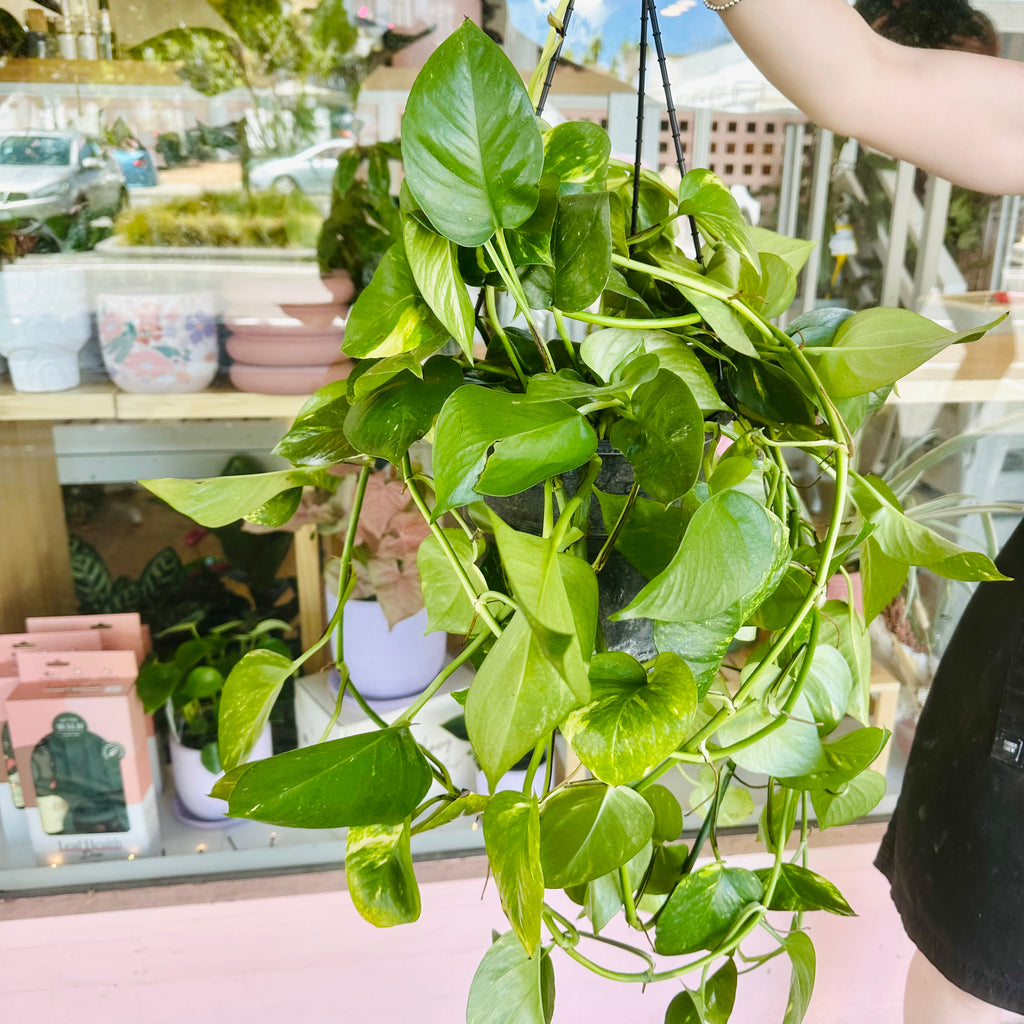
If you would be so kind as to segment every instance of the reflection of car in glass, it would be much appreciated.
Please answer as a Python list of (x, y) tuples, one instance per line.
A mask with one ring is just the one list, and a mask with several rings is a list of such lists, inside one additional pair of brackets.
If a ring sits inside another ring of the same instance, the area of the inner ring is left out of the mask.
[(309, 193), (329, 193), (339, 155), (354, 144), (351, 139), (333, 139), (325, 142), (318, 143), (295, 155), (255, 162), (250, 166), (250, 185), (255, 188), (272, 188), (282, 191), (300, 190)]
[(95, 141), (74, 132), (24, 132), (0, 135), (0, 220), (38, 223), (61, 217), (92, 219), (117, 213), (126, 200), (125, 178), (115, 160)]
[(156, 168), (152, 157), (148, 150), (136, 142), (128, 142), (121, 146), (117, 146), (111, 149), (111, 153), (121, 170), (128, 188), (157, 186), (158, 181)]

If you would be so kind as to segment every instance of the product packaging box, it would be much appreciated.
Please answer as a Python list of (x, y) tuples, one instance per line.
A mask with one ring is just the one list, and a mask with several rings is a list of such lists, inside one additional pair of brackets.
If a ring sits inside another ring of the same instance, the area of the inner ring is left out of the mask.
[(94, 630), (70, 630), (62, 632), (44, 632), (13, 634), (0, 634), (0, 755), (0, 829), (7, 845), (28, 844), (29, 837), (19, 774), (16, 767), (8, 728), (5, 701), (19, 681), (14, 652), (49, 651), (97, 651), (101, 649), (101, 639)]
[[(80, 631), (89, 630), (99, 637), (101, 648), (105, 650), (131, 650), (135, 655), (139, 666), (152, 648), (151, 634), (148, 626), (141, 622), (139, 612), (104, 614), (30, 617), (25, 620), (28, 633), (45, 632), (49, 635), (56, 631)], [(162, 778), (158, 745), (152, 716), (146, 716), (146, 722), (151, 768), (158, 795), (162, 789)]]
[(16, 654), (20, 680), (7, 699), (8, 723), (16, 768), (21, 782), (30, 839), (40, 862), (51, 865), (100, 859), (113, 859), (153, 853), (158, 845), (158, 815), (146, 738), (145, 716), (134, 689), (138, 666), (133, 651), (22, 653)]

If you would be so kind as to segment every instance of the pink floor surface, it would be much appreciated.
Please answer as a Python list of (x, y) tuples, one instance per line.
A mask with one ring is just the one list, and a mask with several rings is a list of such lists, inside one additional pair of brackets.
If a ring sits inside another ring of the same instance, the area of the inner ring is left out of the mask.
[[(361, 921), (342, 891), (0, 921), (0, 1020), (66, 1024), (208, 1024), (259, 1024), (282, 1021), (292, 1024), (456, 1024), (465, 1020), (465, 993), (493, 928), (507, 929), (491, 888), (482, 902), (480, 879), (429, 882), (422, 887), (423, 915), (415, 926), (379, 931)], [(818, 957), (817, 981), (806, 1024), (900, 1024), (903, 979), (913, 951), (889, 899), (885, 880), (871, 867), (875, 844), (859, 844), (814, 849), (811, 864), (837, 884), (859, 915), (852, 919), (817, 913), (807, 919)], [(661, 1024), (673, 991), (664, 983), (645, 990), (604, 981), (559, 955), (555, 962), (557, 997), (553, 1024)], [(778, 1024), (783, 1019), (789, 982), (788, 961), (780, 957), (755, 974), (741, 978), (733, 1024)]]

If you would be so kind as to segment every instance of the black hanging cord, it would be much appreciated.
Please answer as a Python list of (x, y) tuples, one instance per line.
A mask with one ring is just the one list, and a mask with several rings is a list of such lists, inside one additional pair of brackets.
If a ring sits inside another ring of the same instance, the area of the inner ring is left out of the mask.
[(630, 236), (636, 236), (638, 229), (639, 207), (643, 138), (648, 31), (648, 0), (641, 0), (641, 29), (639, 47), (638, 93), (637, 119), (635, 139), (635, 154), (633, 174), (632, 206)]
[[(655, 0), (645, 0), (646, 8), (649, 14), (667, 108), (668, 119), (675, 152), (677, 166), (681, 177), (686, 175), (686, 166), (681, 143), (678, 123), (658, 19)], [(701, 245), (694, 217), (688, 217), (697, 262), (703, 264)]]
[(566, 8), (564, 17), (560, 26), (556, 27), (556, 31), (559, 37), (559, 41), (557, 47), (549, 60), (545, 79), (537, 106), (536, 113), (538, 117), (542, 115), (552, 84), (555, 71), (565, 40), (568, 27), (574, 9), (574, 0), (570, 0)]

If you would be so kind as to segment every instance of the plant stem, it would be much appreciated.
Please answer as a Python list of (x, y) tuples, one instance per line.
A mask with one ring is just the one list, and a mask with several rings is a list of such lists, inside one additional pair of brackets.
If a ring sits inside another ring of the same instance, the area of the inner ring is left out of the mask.
[(699, 314), (689, 314), (675, 317), (643, 319), (627, 318), (622, 318), (583, 311), (572, 312), (556, 311), (556, 315), (598, 326), (633, 329), (664, 329), (688, 326), (701, 322), (702, 318)]
[(579, 369), (579, 365), (575, 348), (568, 334), (563, 313), (557, 309), (552, 310), (558, 332), (570, 361), (574, 368)]
[(502, 343), (511, 363), (516, 376), (525, 392), (526, 386), (526, 377), (514, 347), (509, 340), (506, 333), (500, 323), (497, 313), (495, 298), (495, 289), (488, 285), (485, 289), (487, 311), (493, 327)]
[(410, 456), (406, 453), (402, 460), (403, 477), (414, 503), (447, 557), (463, 588), (473, 603), (480, 617), (496, 637), (501, 635), (502, 630), (487, 608), (477, 603), (479, 595), (443, 531), (432, 518), (419, 490), (412, 470)]
[(425, 689), (394, 723), (395, 726), (408, 724), (431, 698), (443, 685), (447, 679), (473, 655), (488, 638), (488, 634), (482, 632), (469, 643), (449, 664), (444, 667)]
[(597, 574), (602, 570), (635, 503), (640, 491), (640, 485), (638, 481), (634, 480), (620, 514), (601, 549), (591, 565)]

